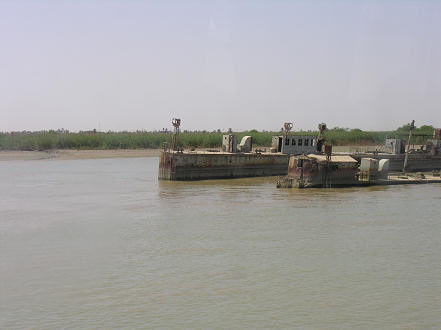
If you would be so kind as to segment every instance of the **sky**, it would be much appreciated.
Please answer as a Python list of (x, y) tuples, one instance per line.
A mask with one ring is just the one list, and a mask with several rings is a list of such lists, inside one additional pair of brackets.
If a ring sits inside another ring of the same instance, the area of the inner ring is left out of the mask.
[(314, 130), (321, 121), (329, 126), (379, 130), (394, 129), (415, 119), (417, 126), (425, 124), (441, 127), (441, 1), (391, 1), (293, 1), (240, 1), (152, 1), (128, 0), (84, 1), (0, 0), (0, 131), (67, 129), (73, 131), (95, 129), (102, 131), (115, 130), (158, 130), (171, 127), (171, 118), (182, 118), (182, 129), (193, 130), (250, 130), (279, 130), (285, 122), (294, 122), (294, 130)]

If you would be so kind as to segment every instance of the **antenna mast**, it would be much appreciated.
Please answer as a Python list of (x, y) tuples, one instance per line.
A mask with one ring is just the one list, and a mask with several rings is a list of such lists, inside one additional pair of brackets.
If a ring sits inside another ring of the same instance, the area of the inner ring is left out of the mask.
[(409, 137), (408, 139), (406, 151), (404, 163), (403, 168), (403, 173), (406, 173), (407, 169), (408, 162), (408, 158), (410, 146), (410, 144), (413, 132), (415, 128), (415, 120), (412, 120), (411, 124), (410, 125)]
[(286, 122), (285, 124), (284, 122), (284, 129), (283, 127), (286, 137), (292, 129), (293, 127), (293, 123)]
[(177, 142), (178, 135), (180, 131), (179, 126), (180, 128), (181, 120), (182, 119), (174, 118), (172, 120), (172, 124), (174, 128), (171, 144), (171, 149), (173, 150), (177, 150), (178, 147)]

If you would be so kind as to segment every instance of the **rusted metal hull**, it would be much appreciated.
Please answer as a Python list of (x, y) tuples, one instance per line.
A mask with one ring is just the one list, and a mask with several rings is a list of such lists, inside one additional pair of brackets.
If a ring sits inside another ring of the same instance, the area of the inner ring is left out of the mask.
[(319, 172), (311, 173), (304, 175), (302, 179), (299, 178), (301, 177), (293, 178), (293, 186), (301, 188), (306, 187), (330, 187), (345, 186), (352, 185), (361, 184), (355, 176), (355, 171), (341, 171), (335, 172), (335, 171), (328, 173), (324, 170), (320, 170)]
[[(278, 188), (301, 188), (322, 187), (326, 188), (333, 187), (358, 186), (383, 185), (413, 184), (436, 183), (441, 183), (439, 172), (435, 171), (425, 174), (421, 172), (411, 175), (397, 174), (385, 175), (379, 169), (377, 161), (370, 158), (363, 158), (359, 170), (357, 161), (348, 155), (338, 156), (303, 155), (290, 157), (287, 176), (280, 177), (276, 184)], [(361, 176), (367, 172), (368, 176)]]
[(162, 151), (160, 157), (158, 178), (161, 180), (174, 180), (178, 181), (193, 180), (216, 179), (247, 177), (270, 176), (286, 175), (289, 158), (289, 155), (264, 153), (260, 154), (252, 153), (226, 153), (222, 152), (216, 153), (210, 153), (206, 152), (202, 153), (183, 153), (172, 151)]
[[(199, 153), (167, 151), (162, 151), (160, 157), (158, 178), (162, 180), (192, 180), (215, 179), (267, 176), (277, 176), (286, 175), (288, 171), (289, 155), (264, 153), (260, 154), (250, 153), (226, 153), (222, 152), (214, 153)], [(409, 154), (408, 171), (428, 171), (441, 168), (441, 156), (435, 156), (424, 154)], [(369, 157), (379, 159), (390, 159), (389, 171), (401, 171), (404, 163), (404, 155), (376, 154), (351, 154), (350, 156), (359, 161), (362, 157)], [(351, 183), (352, 178), (352, 173), (348, 173), (348, 179), (344, 178), (345, 173), (341, 171), (330, 175), (329, 179), (332, 186), (332, 182), (344, 182), (344, 184)], [(309, 185), (316, 186), (320, 186), (323, 182), (323, 173), (308, 178)], [(336, 175), (340, 177), (333, 177)]]
[[(350, 163), (344, 162), (332, 162), (328, 163), (323, 161), (319, 161), (307, 156), (294, 156), (290, 158), (288, 169), (288, 174), (284, 181), (280, 181), (279, 187), (296, 187), (300, 188), (309, 187), (331, 187), (341, 185), (341, 186), (357, 184), (359, 182), (356, 176), (357, 170), (357, 162), (352, 158)], [(351, 157), (343, 156), (349, 158)]]

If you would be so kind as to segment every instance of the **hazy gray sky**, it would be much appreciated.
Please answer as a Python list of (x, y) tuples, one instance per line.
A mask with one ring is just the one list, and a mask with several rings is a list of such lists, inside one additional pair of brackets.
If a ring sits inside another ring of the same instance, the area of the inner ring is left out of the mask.
[(314, 129), (320, 121), (335, 126), (369, 129), (393, 129), (413, 119), (418, 126), (424, 124), (441, 125), (441, 1), (146, 1), (40, 1), (0, 0), (0, 131), (63, 128), (74, 130), (92, 129), (111, 130), (159, 129), (169, 127), (172, 116), (182, 118), (183, 129), (279, 129), (284, 121), (293, 121), (295, 129)]

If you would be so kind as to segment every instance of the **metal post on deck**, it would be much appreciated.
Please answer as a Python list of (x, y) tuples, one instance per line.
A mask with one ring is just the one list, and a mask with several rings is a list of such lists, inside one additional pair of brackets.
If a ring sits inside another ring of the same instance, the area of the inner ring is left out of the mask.
[(326, 157), (325, 168), (325, 173), (323, 183), (323, 187), (326, 188), (331, 188), (331, 178), (329, 177), (330, 165), (332, 158), (332, 146), (330, 145), (325, 145), (325, 153)]
[(411, 124), (410, 125), (410, 129), (409, 136), (407, 144), (405, 158), (403, 168), (403, 173), (406, 173), (407, 169), (408, 162), (408, 158), (410, 146), (410, 144), (413, 132), (415, 128), (415, 120), (412, 120)]
[(284, 126), (283, 129), (285, 133), (285, 137), (287, 137), (292, 129), (293, 127), (293, 123), (287, 122), (285, 124), (284, 122)]
[(325, 123), (321, 123), (318, 125), (319, 135), (318, 133), (316, 148), (317, 152), (323, 152), (322, 148), (325, 143), (326, 143), (325, 134), (324, 134), (327, 129), (327, 127)]
[(181, 123), (181, 119), (177, 118), (173, 118), (172, 120), (172, 124), (174, 128), (174, 130), (171, 143), (171, 150), (176, 151), (178, 146), (177, 139), (179, 132), (179, 128)]

